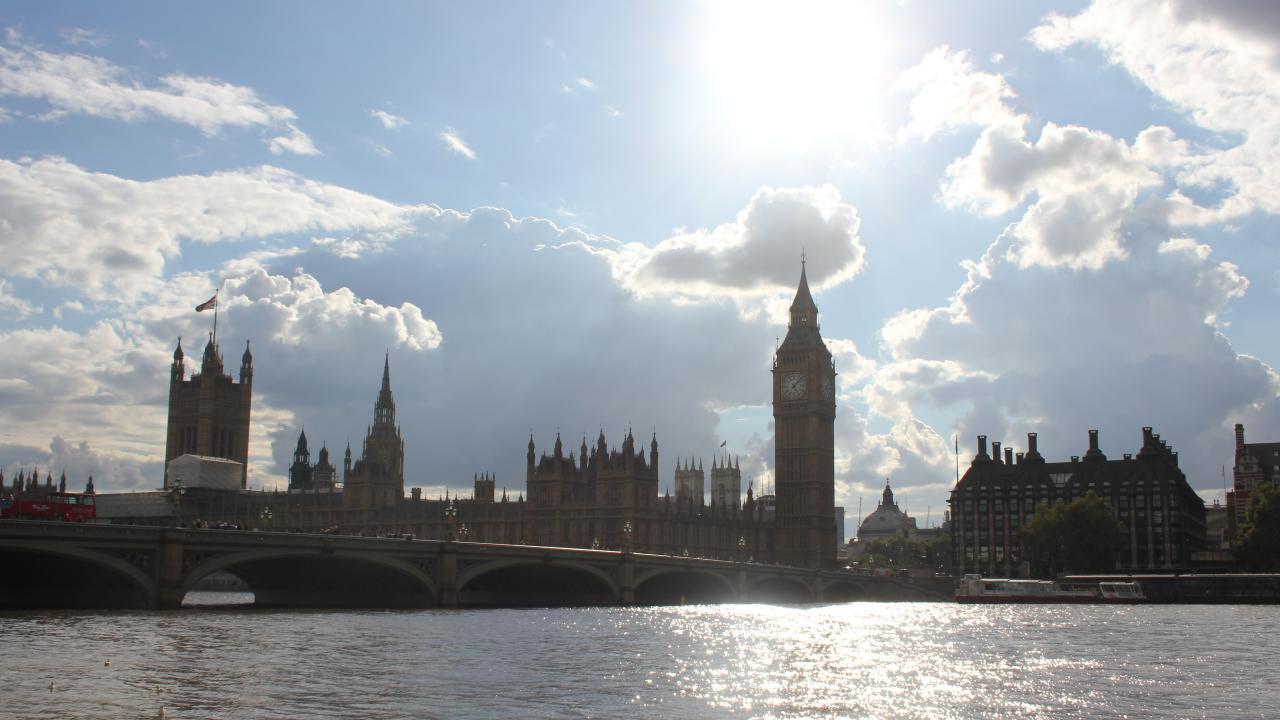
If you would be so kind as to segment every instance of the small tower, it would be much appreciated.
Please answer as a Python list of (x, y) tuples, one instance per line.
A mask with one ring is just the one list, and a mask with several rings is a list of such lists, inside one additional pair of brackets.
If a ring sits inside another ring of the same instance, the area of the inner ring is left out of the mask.
[(691, 505), (700, 507), (704, 504), (705, 478), (702, 468), (689, 460), (678, 460), (675, 471), (674, 482), (676, 489), (676, 500), (681, 505)]
[(713, 461), (713, 467), (711, 471), (712, 505), (719, 510), (737, 509), (740, 505), (741, 487), (741, 473), (738, 467), (736, 459), (731, 463), (727, 455), (719, 461)]
[(293, 462), (289, 471), (289, 491), (309, 491), (312, 487), (312, 468), (307, 440), (304, 429), (299, 436), (293, 457)]
[(474, 488), (473, 496), (475, 501), (481, 503), (493, 503), (495, 500), (495, 481), (494, 476), (488, 473), (478, 474), (473, 476)]
[(336, 469), (331, 463), (329, 459), (329, 452), (326, 445), (322, 443), (322, 447), (318, 455), (318, 460), (311, 470), (312, 487), (316, 489), (331, 490), (335, 485), (336, 473)]
[(170, 375), (169, 401), (165, 456), (165, 488), (169, 487), (168, 462), (186, 454), (227, 459), (241, 464), (241, 488), (247, 488), (252, 389), (252, 357), (247, 344), (242, 360), (239, 383), (224, 371), (223, 359), (211, 334), (204, 350), (199, 371), (187, 379), (185, 369), (185, 358), (180, 339), (174, 351)]

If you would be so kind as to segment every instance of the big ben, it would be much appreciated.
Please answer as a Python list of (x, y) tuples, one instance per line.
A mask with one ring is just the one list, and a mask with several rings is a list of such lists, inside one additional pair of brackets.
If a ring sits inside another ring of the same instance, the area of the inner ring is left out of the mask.
[(773, 365), (773, 397), (775, 445), (776, 520), (778, 532), (777, 556), (782, 564), (811, 567), (827, 567), (835, 563), (836, 549), (834, 509), (834, 430), (835, 408), (834, 394), (835, 372), (831, 354), (820, 336), (817, 308), (810, 294), (803, 260), (802, 271), (796, 296), (790, 308), (790, 320), (786, 338), (777, 350)]

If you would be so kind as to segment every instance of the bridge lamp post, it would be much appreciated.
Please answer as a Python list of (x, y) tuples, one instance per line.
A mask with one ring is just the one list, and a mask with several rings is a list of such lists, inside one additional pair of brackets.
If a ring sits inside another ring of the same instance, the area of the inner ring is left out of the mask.
[(459, 528), (459, 538), (461, 542), (467, 542), (469, 538), (469, 529), (466, 523), (462, 523)]
[(631, 551), (631, 541), (633, 529), (632, 522), (628, 520), (624, 522), (622, 529), (624, 538), (624, 542), (623, 551)]
[(600, 546), (598, 537), (593, 537), (591, 545), (591, 550), (599, 550)]
[(264, 530), (268, 530), (272, 516), (272, 512), (270, 508), (265, 505), (260, 512), (260, 518), (264, 526)]
[(176, 518), (175, 526), (183, 524), (182, 509), (182, 497), (185, 493), (185, 487), (179, 477), (171, 482), (171, 497)]
[(744, 536), (740, 536), (737, 542), (739, 553), (739, 561), (742, 561), (745, 550), (746, 540)]
[(457, 510), (453, 500), (450, 500), (445, 507), (444, 512), (448, 528), (447, 540), (451, 541), (454, 540), (454, 525), (456, 521)]

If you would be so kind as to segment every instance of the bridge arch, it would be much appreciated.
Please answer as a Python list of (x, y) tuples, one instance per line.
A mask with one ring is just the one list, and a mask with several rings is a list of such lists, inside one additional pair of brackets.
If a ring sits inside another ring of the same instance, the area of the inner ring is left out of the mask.
[(835, 603), (855, 601), (868, 599), (868, 592), (866, 587), (857, 581), (841, 579), (823, 581), (822, 601)]
[(458, 607), (507, 607), (516, 606), (539, 607), (602, 605), (619, 604), (621, 595), (619, 584), (612, 575), (591, 563), (549, 559), (544, 557), (509, 558), (479, 563), (463, 568), (457, 578)]
[(766, 574), (757, 576), (748, 580), (747, 600), (751, 602), (782, 603), (809, 603), (814, 601), (816, 594), (809, 581), (805, 578), (789, 574)]
[(660, 567), (637, 572), (634, 582), (635, 605), (663, 605), (719, 603), (732, 602), (738, 599), (737, 590), (732, 579), (722, 572), (691, 567)]
[(36, 540), (0, 539), (0, 550), (5, 553), (6, 572), (11, 578), (20, 577), (25, 581), (18, 583), (4, 583), (0, 593), (0, 607), (144, 608), (154, 610), (157, 606), (157, 585), (151, 574), (135, 563), (140, 561), (154, 563), (159, 559), (141, 550), (133, 562), (125, 555), (111, 553), (68, 543), (49, 543)]
[(226, 571), (242, 579), (254, 591), (256, 605), (302, 607), (430, 607), (438, 604), (439, 592), (437, 583), (424, 569), (398, 558), (376, 553), (363, 553), (337, 549), (320, 551), (288, 548), (262, 548), (214, 555), (193, 564), (183, 572), (183, 591), (189, 591), (203, 578), (217, 571)]

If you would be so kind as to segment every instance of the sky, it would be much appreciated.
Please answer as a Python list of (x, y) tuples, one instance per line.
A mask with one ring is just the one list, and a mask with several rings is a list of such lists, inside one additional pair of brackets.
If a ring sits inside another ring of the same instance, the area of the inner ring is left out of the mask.
[(469, 494), (474, 473), (495, 473), (499, 489), (523, 491), (525, 444), (578, 446), (584, 437), (658, 436), (664, 487), (679, 460), (734, 455), (757, 493), (772, 486), (771, 361), (804, 258), (838, 374), (835, 500), (846, 508), (848, 535), (888, 481), (920, 525), (941, 523), (948, 493), (984, 434), (1021, 452), (1031, 431), (1050, 461), (1083, 454), (1092, 428), (1109, 457), (1137, 451), (1146, 425), (1171, 444), (1191, 484), (1209, 501), (1220, 497), (1238, 421), (1252, 442), (1280, 438), (1280, 336), (1275, 332), (1280, 283), (1280, 9), (1264, 0), (1085, 2), (623, 2), (331, 3), (17, 3), (0, 10), (0, 460), (5, 477), (34, 467), (109, 491), (154, 489), (162, 483), (168, 368), (176, 342), (198, 359), (213, 319), (193, 309), (220, 288), (218, 342), (231, 368), (251, 340), (255, 367), (249, 484), (283, 488), (296, 437), (305, 426), (312, 448), (360, 449), (387, 354), (406, 452), (406, 486)]

